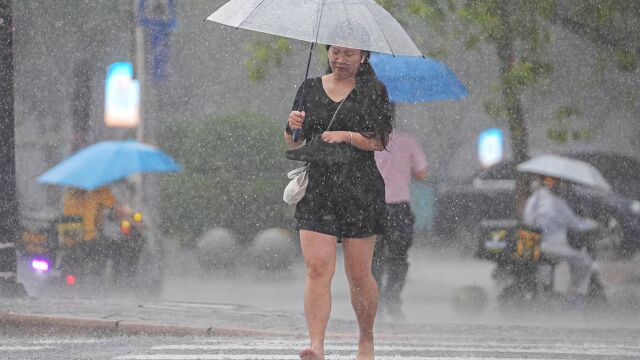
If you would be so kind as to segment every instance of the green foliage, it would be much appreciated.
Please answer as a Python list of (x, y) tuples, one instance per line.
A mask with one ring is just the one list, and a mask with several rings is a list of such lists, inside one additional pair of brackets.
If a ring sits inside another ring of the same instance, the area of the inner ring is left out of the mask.
[(556, 111), (553, 116), (551, 124), (547, 129), (547, 137), (552, 140), (560, 144), (565, 144), (571, 141), (590, 141), (593, 137), (593, 131), (586, 128), (580, 128), (575, 125), (576, 121), (582, 114), (579, 110), (573, 107), (565, 105), (561, 105)]
[(482, 39), (486, 39), (492, 42), (498, 41), (504, 37), (503, 33), (505, 30), (498, 11), (496, 1), (467, 1), (465, 5), (457, 9), (457, 16), (465, 22), (470, 29), (470, 33)]
[(614, 52), (615, 62), (619, 69), (626, 72), (631, 72), (637, 69), (638, 65), (638, 54), (628, 49), (618, 49)]
[(468, 28), (466, 44), (476, 46), (480, 40), (485, 40), (490, 44), (498, 47), (507, 44), (513, 44), (519, 49), (520, 57), (533, 59), (538, 57), (550, 40), (547, 21), (552, 17), (555, 11), (555, 0), (539, 0), (535, 1), (523, 0), (506, 1), (502, 0), (467, 0), (457, 9), (455, 14)]
[(407, 9), (409, 13), (417, 16), (427, 21), (433, 26), (440, 26), (445, 21), (446, 17), (446, 13), (444, 9), (440, 7), (438, 0), (410, 0)]
[(523, 89), (538, 83), (541, 78), (549, 75), (552, 71), (551, 65), (547, 63), (535, 63), (523, 61), (512, 65), (508, 71), (504, 76), (504, 80), (508, 86), (510, 86), (514, 88)]
[(464, 42), (464, 46), (466, 50), (473, 50), (478, 49), (482, 41), (482, 39), (479, 35), (475, 34), (470, 34)]
[(394, 12), (394, 10), (397, 10), (398, 6), (397, 1), (391, 0), (377, 0), (377, 3), (390, 12)]
[(254, 81), (259, 81), (264, 80), (269, 69), (273, 66), (280, 66), (282, 61), (282, 57), (290, 51), (291, 47), (289, 40), (281, 37), (277, 38), (275, 42), (269, 41), (271, 38), (265, 38), (264, 35), (256, 35), (256, 38), (247, 45), (247, 50), (251, 55), (245, 62), (245, 66), (249, 80)]
[(263, 229), (276, 226), (286, 226), (291, 217), (290, 209), (282, 200), (282, 191), (286, 183), (285, 175), (288, 165), (284, 157), (285, 147), (282, 140), (282, 128), (273, 121), (252, 113), (241, 113), (218, 117), (204, 121), (176, 122), (165, 126), (163, 137), (164, 146), (184, 167), (184, 171), (165, 179), (161, 196), (161, 214), (164, 231), (186, 243), (191, 242), (204, 231), (213, 227), (225, 227), (247, 240)]
[(442, 48), (438, 48), (428, 52), (426, 55), (432, 58), (437, 59), (441, 59), (445, 58), (446, 54), (446, 49)]
[(621, 71), (630, 72), (635, 71), (638, 67), (638, 56), (640, 56), (640, 2), (636, 0), (592, 0), (588, 1), (581, 1), (572, 5), (567, 15), (569, 19), (578, 24), (577, 29), (583, 37), (606, 49), (612, 50), (611, 55), (614, 62)]
[(508, 113), (506, 107), (502, 104), (504, 103), (493, 100), (484, 100), (484, 108), (486, 113), (495, 119), (508, 119)]

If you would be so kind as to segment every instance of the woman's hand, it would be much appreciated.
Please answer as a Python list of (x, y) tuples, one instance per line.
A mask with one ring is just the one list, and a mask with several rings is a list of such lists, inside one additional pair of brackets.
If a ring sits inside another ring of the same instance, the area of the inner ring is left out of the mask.
[[(293, 136), (293, 131), (300, 130), (301, 130), (305, 115), (305, 111), (291, 111), (288, 118), (287, 124), (288, 128), (284, 133), (284, 139), (289, 148), (294, 148), (298, 147), (302, 144), (303, 138), (301, 135), (295, 142)], [(292, 131), (289, 131), (290, 128)]]
[(303, 128), (302, 127), (305, 116), (305, 112), (303, 111), (291, 111), (288, 118), (288, 122), (289, 128), (293, 130), (299, 129)]
[(321, 134), (322, 140), (328, 143), (351, 143), (353, 135), (353, 133), (349, 131), (326, 131)]

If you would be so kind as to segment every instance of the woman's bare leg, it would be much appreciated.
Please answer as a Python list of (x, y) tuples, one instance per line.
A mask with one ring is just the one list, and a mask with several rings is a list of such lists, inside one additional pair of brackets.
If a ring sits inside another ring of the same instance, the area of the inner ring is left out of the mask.
[(304, 350), (299, 354), (302, 360), (319, 360), (324, 359), (324, 347), (325, 333), (331, 310), (331, 285), (336, 265), (336, 237), (307, 230), (300, 230), (300, 237), (301, 246), (307, 272), (304, 294), (304, 311), (310, 339), (310, 348)]
[(375, 236), (364, 239), (344, 239), (344, 251), (345, 269), (350, 288), (352, 305), (355, 313), (359, 328), (359, 342), (358, 347), (357, 360), (374, 360), (374, 342), (373, 329), (378, 303), (378, 289), (374, 278), (371, 271), (373, 252), (375, 241)]

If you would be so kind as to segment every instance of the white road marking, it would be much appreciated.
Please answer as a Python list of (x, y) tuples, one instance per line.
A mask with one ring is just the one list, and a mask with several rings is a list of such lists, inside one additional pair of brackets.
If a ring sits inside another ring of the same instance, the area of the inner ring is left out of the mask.
[(34, 344), (48, 344), (52, 345), (61, 344), (88, 344), (104, 342), (104, 340), (94, 339), (45, 339), (43, 340), (36, 340), (31, 342)]
[[(524, 353), (553, 353), (611, 355), (611, 351), (622, 351), (620, 355), (640, 355), (640, 347), (628, 346), (596, 345), (598, 346), (581, 345), (577, 344), (573, 345), (554, 344), (534, 345), (521, 345), (504, 343), (506, 344), (477, 344), (473, 347), (462, 344), (449, 344), (446, 346), (439, 344), (432, 346), (379, 345), (375, 346), (377, 351), (452, 351), (463, 352), (482, 351), (501, 352)], [(294, 350), (306, 346), (302, 343), (297, 344), (291, 343), (268, 344), (260, 343), (253, 344), (244, 342), (246, 343), (229, 343), (213, 345), (182, 344), (176, 345), (163, 345), (151, 347), (154, 350)], [(353, 351), (358, 349), (355, 345), (343, 345), (327, 344), (324, 348), (334, 351)]]
[[(225, 308), (224, 312), (230, 314), (248, 314), (266, 316), (274, 316), (278, 315), (291, 316), (291, 313), (270, 311), (242, 310), (243, 309), (238, 310), (236, 306), (236, 310)], [(140, 307), (163, 310), (186, 311), (190, 311), (193, 309), (186, 308), (181, 306), (169, 305), (162, 305), (146, 304)]]
[(54, 348), (53, 347), (49, 346), (4, 346), (0, 345), (0, 352), (4, 352), (23, 351), (37, 351)]
[[(459, 352), (489, 352), (499, 354), (503, 353), (520, 354), (549, 354), (592, 355), (635, 356), (640, 358), (640, 347), (629, 347), (602, 345), (594, 346), (575, 344), (550, 344), (538, 345), (532, 344), (528, 345), (506, 344), (478, 344), (474, 346), (451, 344), (447, 346), (438, 345), (432, 346), (381, 345), (376, 346), (376, 351), (414, 352), (423, 351), (434, 352), (438, 351)], [(295, 351), (301, 349), (304, 345), (289, 343), (272, 344), (268, 343), (234, 343), (207, 345), (195, 345), (191, 344), (177, 345), (166, 345), (154, 346), (151, 350), (204, 350), (208, 351), (241, 350), (284, 350)], [(357, 347), (353, 345), (336, 345), (326, 344), (325, 349), (329, 351), (356, 351)]]
[[(227, 354), (205, 355), (192, 355), (170, 354), (161, 354), (157, 355), (130, 355), (117, 357), (113, 360), (299, 360), (299, 355), (267, 355), (245, 354)], [(485, 358), (476, 356), (472, 357), (451, 357), (435, 356), (431, 357), (413, 356), (382, 356), (376, 355), (376, 360), (432, 360), (436, 359), (445, 360), (472, 360), (497, 359), (494, 357)], [(354, 355), (326, 355), (325, 360), (353, 360)], [(499, 360), (522, 360), (522, 358), (499, 358)], [(547, 360), (562, 360), (560, 359), (544, 358)]]
[[(507, 340), (500, 342), (491, 341), (485, 342), (471, 342), (433, 341), (423, 347), (409, 341), (388, 341), (379, 343), (376, 347), (376, 360), (431, 360), (435, 359), (456, 360), (479, 359), (495, 359), (508, 360), (512, 358), (499, 356), (514, 356), (522, 355), (518, 359), (531, 357), (552, 360), (557, 357), (569, 356), (587, 358), (594, 356), (640, 358), (640, 346), (623, 344), (577, 343), (526, 343)], [(200, 340), (185, 344), (170, 344), (153, 346), (147, 354), (131, 354), (115, 357), (114, 360), (190, 360), (194, 359), (211, 360), (225, 359), (232, 360), (298, 360), (297, 352), (306, 346), (307, 340), (300, 339), (220, 338), (214, 339)], [(333, 341), (326, 342), (326, 360), (352, 360), (357, 348), (353, 341)], [(421, 356), (413, 356), (408, 354), (416, 354)]]
[[(584, 343), (551, 343), (543, 341), (534, 341), (523, 344), (521, 340), (513, 341), (507, 340), (500, 342), (490, 341), (468, 342), (439, 341), (436, 339), (428, 341), (423, 341), (431, 344), (431, 346), (449, 346), (458, 348), (463, 347), (490, 347), (491, 349), (500, 348), (512, 349), (515, 348), (538, 348), (542, 347), (546, 348), (577, 349), (613, 349), (635, 350), (640, 352), (640, 345), (635, 346), (622, 344)], [(308, 346), (308, 340), (301, 340), (263, 339), (258, 340), (254, 339), (220, 338), (214, 339), (205, 339), (193, 341), (196, 344), (221, 344), (226, 345), (235, 344), (242, 346), (260, 344), (271, 345)], [(328, 340), (324, 343), (326, 348), (334, 348), (338, 346), (354, 345), (355, 340), (346, 340), (340, 341)], [(405, 344), (403, 346), (409, 346), (416, 343), (410, 341), (406, 342), (389, 340), (381, 344)], [(179, 346), (186, 346), (184, 345), (163, 345), (155, 348)], [(383, 349), (385, 345), (378, 345), (375, 349)], [(186, 345), (189, 346), (200, 346), (198, 345)], [(392, 350), (397, 349), (394, 345)]]

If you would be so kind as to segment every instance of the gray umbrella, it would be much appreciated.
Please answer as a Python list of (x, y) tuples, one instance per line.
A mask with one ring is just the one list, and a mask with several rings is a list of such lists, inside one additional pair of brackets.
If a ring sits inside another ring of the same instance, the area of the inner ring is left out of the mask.
[[(402, 26), (383, 8), (372, 0), (230, 0), (206, 19), (226, 25), (299, 40), (307, 41), (311, 43), (305, 75), (305, 82), (308, 76), (314, 43), (340, 46), (396, 55), (423, 56)], [(304, 87), (299, 100), (298, 109), (303, 110)], [(292, 136), (296, 142), (300, 132), (297, 128)]]
[(341, 46), (397, 55), (418, 56), (422, 55), (402, 26), (383, 8), (372, 0), (230, 0), (206, 19), (230, 26), (316, 43)]
[(517, 166), (518, 171), (550, 176), (571, 181), (577, 183), (610, 191), (611, 187), (601, 173), (592, 165), (583, 161), (558, 155), (541, 155), (524, 162)]

